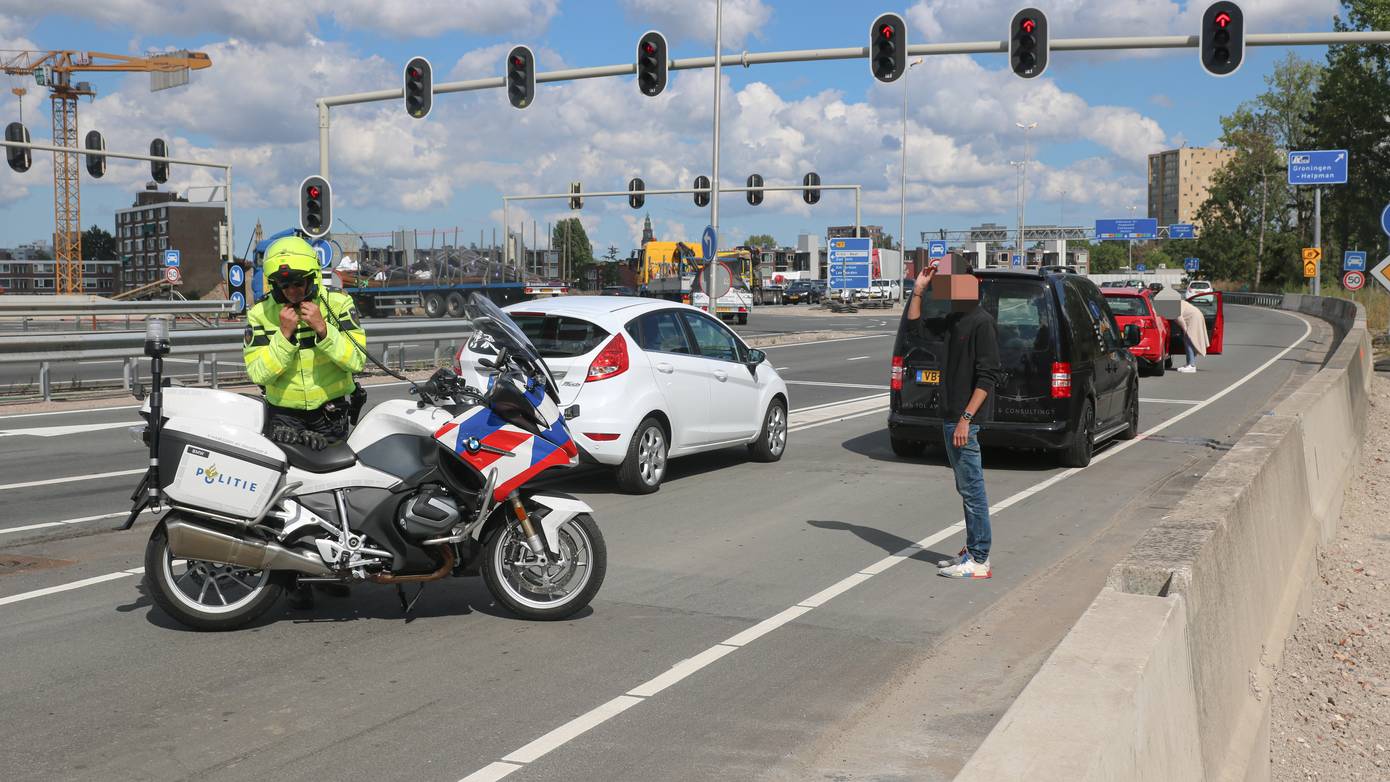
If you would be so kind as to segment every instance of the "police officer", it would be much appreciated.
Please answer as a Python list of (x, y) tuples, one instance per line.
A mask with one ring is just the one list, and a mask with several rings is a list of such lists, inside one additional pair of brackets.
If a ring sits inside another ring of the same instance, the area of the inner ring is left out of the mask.
[(354, 405), (359, 406), (365, 395), (353, 378), (364, 366), (366, 337), (350, 295), (324, 290), (317, 253), (304, 239), (292, 235), (273, 242), (267, 250), (263, 268), (265, 287), (271, 294), (249, 310), (243, 352), (249, 379), (262, 388), (269, 403), (268, 433), (274, 441), (304, 444), (317, 449), (346, 438)]

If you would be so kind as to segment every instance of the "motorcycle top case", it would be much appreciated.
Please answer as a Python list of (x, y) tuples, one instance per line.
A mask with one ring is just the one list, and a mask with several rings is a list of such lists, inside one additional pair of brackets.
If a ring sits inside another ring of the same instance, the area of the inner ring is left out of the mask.
[(282, 451), (257, 432), (225, 424), (211, 424), (207, 421), (172, 418), (166, 421), (160, 432), (159, 454), (162, 489), (170, 500), (178, 504), (246, 519), (257, 517), (270, 501), (278, 487), (286, 468), (286, 461)]

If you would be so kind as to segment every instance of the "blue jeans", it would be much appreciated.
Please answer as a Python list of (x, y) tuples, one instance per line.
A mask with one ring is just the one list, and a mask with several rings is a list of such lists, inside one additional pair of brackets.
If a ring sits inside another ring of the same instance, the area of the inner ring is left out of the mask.
[(959, 449), (952, 443), (956, 423), (944, 423), (943, 429), (947, 458), (954, 472), (956, 488), (962, 499), (966, 526), (966, 548), (972, 559), (979, 563), (987, 561), (991, 545), (991, 529), (978, 435), (979, 427), (970, 424), (967, 444)]
[(1195, 367), (1195, 363), (1196, 355), (1194, 346), (1190, 338), (1185, 331), (1182, 335), (1186, 353), (1187, 365)]

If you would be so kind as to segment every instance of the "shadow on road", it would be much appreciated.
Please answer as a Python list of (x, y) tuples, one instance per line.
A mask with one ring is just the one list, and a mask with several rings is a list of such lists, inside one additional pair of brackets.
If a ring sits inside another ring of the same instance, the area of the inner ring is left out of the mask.
[[(914, 545), (916, 541), (908, 540), (895, 534), (867, 526), (838, 521), (808, 520), (808, 524), (819, 529), (851, 532), (863, 540), (891, 554), (899, 552), (909, 546)], [(928, 549), (922, 549), (908, 559), (930, 563), (934, 566), (938, 560), (949, 559), (955, 555)]]
[[(905, 458), (895, 455), (892, 450), (887, 430), (883, 429), (846, 440), (841, 444), (846, 450), (869, 458), (874, 461), (929, 465), (949, 467), (944, 451), (937, 447), (928, 447), (922, 457)], [(1033, 450), (1018, 450), (994, 447), (988, 447), (983, 450), (984, 468), (1025, 472), (1040, 472), (1059, 469), (1057, 462), (1051, 454)], [(1099, 454), (1103, 446), (1096, 449)]]

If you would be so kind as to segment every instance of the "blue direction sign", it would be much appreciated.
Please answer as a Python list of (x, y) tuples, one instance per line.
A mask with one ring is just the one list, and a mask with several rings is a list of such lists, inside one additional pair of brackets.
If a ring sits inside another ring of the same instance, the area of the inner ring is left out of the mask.
[(172, 267), (176, 268), (180, 266), (181, 254), (179, 250), (173, 249), (168, 249), (164, 251), (164, 265), (167, 267)]
[(228, 266), (228, 282), (230, 287), (235, 288), (240, 288), (244, 282), (244, 268), (239, 264), (232, 264)]
[(1200, 270), (1200, 262), (1198, 258), (1193, 257), (1184, 259), (1184, 269), (1188, 272), (1196, 272)]
[(245, 310), (245, 298), (242, 292), (238, 291), (234, 291), (229, 299), (233, 302), (235, 312), (239, 313)]
[(828, 241), (828, 275), (830, 289), (850, 289), (870, 287), (871, 268), (871, 238), (835, 238)]
[(928, 250), (928, 255), (929, 259), (935, 259), (944, 258), (947, 254), (948, 250), (946, 241), (937, 240), (929, 241)]
[(317, 239), (312, 244), (319, 261), (321, 269), (326, 270), (329, 268), (333, 260), (333, 248), (331, 243), (323, 239)]
[(1147, 270), (1146, 264), (1140, 263), (1135, 266), (1137, 272), (1146, 272)]
[(1313, 151), (1288, 151), (1288, 184), (1293, 185), (1309, 185), (1346, 184), (1348, 177), (1348, 154), (1346, 150), (1317, 150)]
[(1169, 239), (1195, 239), (1195, 226), (1192, 224), (1174, 224), (1169, 226)]
[(1019, 267), (1023, 265), (1023, 259), (1021, 254), (1013, 254), (1011, 261), (1012, 266)]
[(1367, 253), (1364, 251), (1344, 251), (1343, 271), (1365, 271), (1367, 259)]
[(1157, 220), (1153, 218), (1140, 218), (1136, 219), (1105, 219), (1096, 221), (1096, 238), (1101, 240), (1110, 239), (1132, 240), (1141, 239), (1156, 239), (1158, 231)]
[(1388, 235), (1390, 235), (1390, 205), (1387, 205), (1383, 211), (1381, 217), (1381, 225), (1384, 232)]
[(715, 257), (717, 246), (717, 235), (713, 225), (707, 225), (702, 236), (701, 243), (703, 258), (707, 260)]

